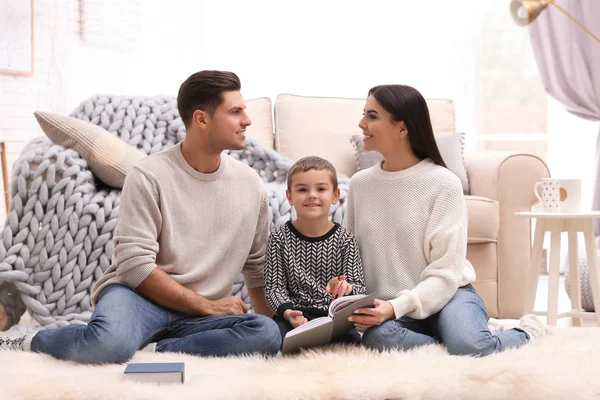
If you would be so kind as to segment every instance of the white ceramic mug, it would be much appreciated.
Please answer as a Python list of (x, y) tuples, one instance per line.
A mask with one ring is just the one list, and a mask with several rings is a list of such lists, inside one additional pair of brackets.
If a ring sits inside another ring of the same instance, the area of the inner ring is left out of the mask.
[(581, 211), (581, 179), (565, 179), (543, 178), (541, 182), (537, 182), (534, 186), (534, 193), (541, 203), (545, 212), (554, 212), (575, 213)]

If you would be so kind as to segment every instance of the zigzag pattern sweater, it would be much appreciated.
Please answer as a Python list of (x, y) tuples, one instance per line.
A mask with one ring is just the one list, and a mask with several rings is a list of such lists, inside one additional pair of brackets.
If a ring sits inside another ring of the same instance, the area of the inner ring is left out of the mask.
[(356, 240), (350, 232), (336, 223), (332, 229), (324, 235), (316, 238), (304, 236), (289, 221), (270, 234), (267, 246), (265, 274), (265, 296), (270, 307), (280, 316), (288, 309), (296, 309), (315, 315), (326, 315), (333, 296), (325, 291), (327, 283), (334, 277), (346, 274), (347, 280), (353, 287), (352, 294), (366, 294), (361, 260)]

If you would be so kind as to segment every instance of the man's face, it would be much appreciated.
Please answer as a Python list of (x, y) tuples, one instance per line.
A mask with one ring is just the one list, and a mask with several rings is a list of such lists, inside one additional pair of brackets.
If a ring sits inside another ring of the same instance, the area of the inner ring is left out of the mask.
[(245, 135), (246, 127), (251, 125), (251, 121), (245, 110), (245, 103), (240, 91), (228, 91), (222, 93), (223, 101), (217, 108), (212, 116), (207, 116), (208, 140), (210, 145), (214, 148), (220, 151), (225, 150), (242, 150), (245, 146)]

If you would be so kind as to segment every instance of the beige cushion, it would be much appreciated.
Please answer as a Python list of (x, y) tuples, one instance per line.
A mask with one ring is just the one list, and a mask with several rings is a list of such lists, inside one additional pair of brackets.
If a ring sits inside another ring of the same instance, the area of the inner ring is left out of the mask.
[(271, 149), (274, 148), (272, 116), (272, 107), (271, 98), (264, 97), (246, 101), (246, 110), (253, 123), (247, 128), (247, 134), (257, 140), (263, 145)]
[[(452, 134), (442, 135), (435, 138), (440, 154), (448, 169), (454, 173), (460, 180), (463, 188), (463, 193), (469, 194), (469, 186), (467, 172), (464, 163), (464, 133), (456, 133)], [(350, 140), (355, 150), (355, 154), (357, 162), (357, 170), (370, 168), (383, 160), (383, 155), (375, 151), (369, 151), (364, 149), (363, 134), (357, 134), (351, 136)]]
[(468, 243), (476, 243), (497, 242), (499, 231), (499, 205), (498, 201), (492, 200), (484, 197), (467, 195), (466, 194), (465, 199), (467, 207), (468, 217)]
[[(295, 161), (304, 156), (315, 155), (328, 159), (336, 168), (338, 172), (351, 177), (356, 171), (356, 163), (353, 148), (349, 141), (352, 134), (362, 134), (358, 124), (361, 118), (366, 99), (335, 98), (329, 97), (307, 97), (288, 94), (282, 94), (277, 97), (275, 104), (275, 149), (283, 156)], [(432, 121), (433, 128), (436, 135), (455, 132), (455, 119), (453, 102), (449, 100), (439, 100), (435, 99), (427, 101)]]
[(90, 169), (95, 176), (107, 185), (117, 188), (122, 188), (126, 174), (136, 162), (144, 158), (146, 154), (132, 147), (104, 129), (96, 125), (75, 118), (47, 112), (35, 112), (34, 114), (41, 128), (53, 143), (75, 150), (88, 162)]

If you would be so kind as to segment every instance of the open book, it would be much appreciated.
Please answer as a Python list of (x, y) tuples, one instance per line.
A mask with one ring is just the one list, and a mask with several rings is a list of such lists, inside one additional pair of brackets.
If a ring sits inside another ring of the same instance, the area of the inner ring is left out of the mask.
[(335, 300), (331, 303), (327, 317), (316, 318), (288, 332), (284, 339), (282, 351), (283, 354), (290, 353), (297, 351), (301, 348), (308, 348), (327, 344), (340, 335), (354, 327), (353, 323), (348, 321), (348, 317), (358, 308), (374, 307), (374, 297), (371, 293), (370, 295), (354, 295), (341, 297)]

